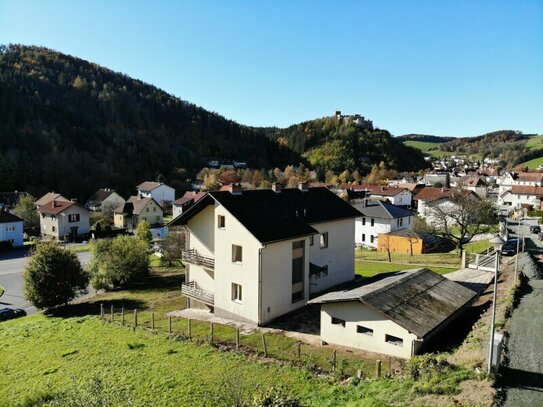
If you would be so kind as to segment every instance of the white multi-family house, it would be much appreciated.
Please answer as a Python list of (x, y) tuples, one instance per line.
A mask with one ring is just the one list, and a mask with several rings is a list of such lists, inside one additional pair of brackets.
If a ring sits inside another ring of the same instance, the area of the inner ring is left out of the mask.
[(354, 279), (354, 221), (360, 214), (356, 209), (326, 188), (307, 188), (307, 184), (301, 184), (299, 188), (281, 189), (278, 183), (270, 190), (241, 190), (240, 185), (232, 184), (229, 191), (211, 191), (182, 214), (171, 222), (169, 226), (183, 226), (187, 229), (186, 249), (183, 253), (183, 259), (186, 265), (186, 281), (182, 286), (182, 292), (188, 299), (189, 307), (210, 309), (217, 316), (233, 319), (259, 325), (263, 325), (280, 316), (304, 306), (311, 294)]
[(125, 203), (124, 199), (112, 189), (108, 188), (103, 188), (95, 192), (86, 202), (85, 207), (91, 211), (97, 211), (109, 213), (113, 212), (114, 209)]
[[(512, 194), (508, 193), (514, 186), (525, 187), (543, 187), (543, 173), (514, 173), (508, 172), (498, 180), (499, 188), (499, 194), (498, 203), (501, 205), (509, 205), (518, 206), (522, 203), (528, 203), (526, 202), (521, 202), (513, 197)], [(531, 201), (531, 198), (525, 198), (524, 201)], [(516, 203), (513, 205), (513, 200)]]
[(23, 246), (23, 220), (16, 216), (3, 209), (0, 209), (0, 242), (8, 242), (14, 247)]
[(40, 215), (40, 226), (42, 238), (63, 239), (72, 241), (78, 238), (83, 237), (89, 233), (90, 226), (89, 221), (89, 211), (85, 208), (73, 201), (60, 200), (54, 199), (38, 207), (38, 211)]
[(177, 200), (173, 201), (172, 208), (172, 215), (173, 219), (180, 215), (196, 202), (204, 196), (205, 192), (186, 191), (183, 197), (177, 199)]
[(358, 203), (353, 203), (354, 207), (361, 212), (362, 216), (358, 217), (355, 224), (355, 244), (374, 248), (378, 247), (378, 235), (410, 228), (412, 224), (413, 213), (407, 209), (382, 201), (370, 199), (363, 199)]
[(364, 184), (360, 185), (348, 185), (343, 187), (347, 190), (357, 191), (368, 191), (373, 199), (386, 200), (394, 205), (401, 206), (411, 207), (413, 194), (408, 188), (400, 186), (384, 186), (368, 184)]
[[(417, 211), (419, 216), (425, 219), (428, 224), (435, 225), (438, 221), (435, 216), (434, 209), (439, 208), (441, 211), (446, 212), (454, 211), (458, 206), (452, 200), (453, 195), (461, 191), (457, 189), (445, 188), (425, 187), (415, 195), (414, 199), (417, 203)], [(480, 199), (478, 195), (471, 191), (464, 190), (462, 193), (467, 194), (475, 199)]]
[(521, 207), (540, 210), (542, 206), (543, 192), (543, 187), (539, 186), (529, 186), (513, 185), (511, 189), (504, 192), (499, 198), (502, 205), (510, 206), (513, 208), (521, 208)]
[(152, 198), (164, 208), (172, 204), (175, 199), (175, 189), (163, 183), (155, 182), (151, 182), (147, 181), (142, 183), (137, 186), (138, 195), (148, 198)]

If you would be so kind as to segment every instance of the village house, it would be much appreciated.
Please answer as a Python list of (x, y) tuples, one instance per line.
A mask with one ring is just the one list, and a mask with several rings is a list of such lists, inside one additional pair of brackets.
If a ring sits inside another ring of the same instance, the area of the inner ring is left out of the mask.
[(145, 220), (152, 227), (160, 227), (163, 223), (163, 209), (152, 197), (143, 197), (139, 196), (132, 196), (123, 204), (114, 209), (114, 228), (123, 228), (129, 231), (134, 231), (139, 223)]
[(365, 198), (356, 204), (351, 201), (352, 205), (363, 215), (356, 219), (355, 226), (355, 244), (378, 249), (379, 235), (410, 228), (412, 224), (413, 213), (407, 209), (385, 202), (377, 200), (373, 200), (373, 195), (371, 199)]
[(10, 243), (14, 247), (23, 246), (23, 220), (4, 209), (0, 209), (0, 244), (3, 242), (9, 242), (8, 247)]
[(477, 296), (476, 292), (431, 271), (425, 268), (404, 271), (361, 281), (346, 289), (330, 292), (307, 302), (320, 305), (320, 337), (323, 342), (402, 358), (408, 358), (421, 352), (428, 343), (465, 310)]
[(108, 188), (103, 188), (95, 192), (86, 202), (85, 207), (91, 211), (105, 212), (110, 213), (116, 208), (125, 203), (124, 199), (112, 189)]
[(146, 181), (142, 183), (137, 186), (138, 194), (139, 195), (146, 198), (152, 198), (163, 208), (165, 208), (172, 204), (175, 199), (175, 189), (163, 183)]
[[(507, 191), (511, 190), (513, 186), (528, 186), (543, 187), (543, 173), (532, 173), (524, 172), (518, 173), (510, 172), (506, 172), (505, 174), (497, 179), (497, 183), (499, 186), (499, 196), (501, 197)], [(503, 204), (500, 198), (499, 204)]]
[(411, 207), (412, 203), (412, 194), (409, 189), (402, 187), (395, 187), (365, 184), (361, 185), (346, 185), (342, 188), (346, 190), (361, 191), (366, 191), (370, 193), (373, 199), (387, 201), (394, 205), (398, 206)]
[(189, 298), (188, 307), (207, 309), (219, 316), (262, 326), (280, 316), (304, 306), (310, 295), (354, 279), (354, 219), (361, 215), (358, 211), (326, 188), (308, 188), (306, 183), (300, 183), (299, 188), (282, 189), (279, 183), (269, 190), (242, 190), (240, 185), (232, 184), (229, 191), (211, 191), (182, 214), (171, 222), (169, 226), (185, 226), (187, 231), (187, 245), (182, 257), (186, 265), (186, 281), (182, 286), (182, 293)]
[(487, 184), (484, 177), (478, 176), (465, 176), (460, 179), (458, 185), (463, 189), (468, 190), (473, 192), (482, 198), (487, 198)]
[(499, 196), (500, 204), (510, 206), (513, 208), (525, 208), (531, 210), (535, 209), (540, 211), (543, 206), (543, 187), (539, 186), (531, 186), (513, 185), (511, 189), (506, 191)]
[(49, 192), (44, 195), (38, 199), (34, 202), (37, 208), (50, 202), (54, 200), (59, 201), (70, 202), (70, 199), (65, 198), (65, 197), (60, 194), (53, 191), (54, 192)]
[[(439, 208), (445, 212), (456, 210), (456, 205), (451, 199), (455, 193), (459, 193), (457, 189), (449, 188), (443, 188), (427, 187), (419, 191), (420, 192), (413, 198), (417, 203), (417, 207), (418, 215), (426, 220), (427, 224), (433, 225), (436, 221), (433, 211), (433, 208)], [(480, 199), (478, 195), (471, 191), (464, 191), (463, 193), (468, 194), (475, 199)]]
[(205, 192), (186, 191), (182, 197), (174, 201), (172, 207), (172, 214), (174, 219), (185, 211), (205, 195)]
[(85, 208), (73, 201), (61, 199), (54, 199), (38, 207), (38, 211), (40, 215), (40, 228), (42, 237), (44, 238), (73, 241), (86, 236), (89, 232), (90, 227), (89, 222), (89, 211)]

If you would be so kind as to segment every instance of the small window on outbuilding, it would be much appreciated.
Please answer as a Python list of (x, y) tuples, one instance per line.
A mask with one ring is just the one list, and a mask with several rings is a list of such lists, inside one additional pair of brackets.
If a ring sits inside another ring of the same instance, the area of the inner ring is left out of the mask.
[(223, 229), (225, 228), (225, 216), (221, 215), (218, 215), (218, 228)]
[(346, 321), (342, 319), (334, 317), (331, 318), (331, 323), (334, 325), (340, 325), (344, 327), (345, 327)]
[(373, 336), (374, 330), (363, 326), (357, 325), (357, 333), (364, 334), (369, 336)]
[(385, 342), (392, 344), (396, 346), (403, 346), (403, 339), (387, 334), (385, 336)]

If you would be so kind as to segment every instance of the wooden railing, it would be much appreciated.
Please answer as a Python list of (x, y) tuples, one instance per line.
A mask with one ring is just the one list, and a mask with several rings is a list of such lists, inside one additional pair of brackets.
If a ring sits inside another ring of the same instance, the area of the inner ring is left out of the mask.
[(201, 265), (205, 267), (210, 269), (214, 269), (214, 258), (206, 256), (199, 254), (197, 250), (193, 249), (182, 251), (182, 260), (192, 264)]
[(199, 287), (196, 281), (190, 281), (182, 284), (181, 288), (182, 294), (188, 297), (193, 298), (202, 302), (210, 305), (214, 305), (214, 293), (210, 292)]

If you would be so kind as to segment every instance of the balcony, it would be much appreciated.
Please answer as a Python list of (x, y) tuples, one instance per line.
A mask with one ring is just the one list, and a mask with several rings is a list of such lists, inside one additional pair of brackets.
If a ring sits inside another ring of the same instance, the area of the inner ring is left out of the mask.
[(195, 299), (208, 305), (214, 306), (214, 294), (211, 292), (200, 288), (196, 281), (190, 281), (182, 284), (181, 288), (182, 294), (187, 297)]
[(196, 249), (192, 249), (188, 250), (182, 252), (182, 260), (192, 264), (199, 265), (209, 269), (214, 270), (214, 258), (212, 257), (200, 255)]

